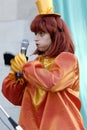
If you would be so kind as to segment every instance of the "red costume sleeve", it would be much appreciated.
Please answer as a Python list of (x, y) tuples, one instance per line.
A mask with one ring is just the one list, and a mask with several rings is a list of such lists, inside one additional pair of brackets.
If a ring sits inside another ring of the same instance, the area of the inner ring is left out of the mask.
[[(37, 61), (30, 62), (25, 65), (23, 69), (23, 73), (26, 80), (27, 78), (28, 82), (32, 82), (32, 84), (36, 85), (34, 86), (40, 87), (45, 90), (54, 92), (56, 91), (60, 91), (68, 87), (72, 87), (74, 83), (74, 82), (78, 83), (79, 70), (78, 69), (78, 64), (77, 60), (72, 54), (64, 52), (65, 53), (60, 54), (57, 58), (55, 58), (54, 62), (50, 65), (49, 69), (46, 69), (40, 62), (36, 60)], [(78, 91), (78, 87), (74, 86), (76, 87), (72, 89), (77, 89)]]
[(15, 74), (14, 73), (10, 73), (4, 80), (2, 84), (2, 92), (7, 99), (15, 105), (21, 105), (23, 95), (26, 84), (23, 78), (17, 78)]

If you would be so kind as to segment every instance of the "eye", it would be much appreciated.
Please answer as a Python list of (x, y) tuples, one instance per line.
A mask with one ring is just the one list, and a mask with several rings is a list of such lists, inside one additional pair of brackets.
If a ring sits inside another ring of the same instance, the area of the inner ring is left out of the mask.
[(36, 31), (34, 34), (37, 35)]
[(43, 37), (46, 33), (42, 31), (40, 31), (34, 34), (37, 35), (41, 37)]
[(45, 32), (39, 32), (40, 36), (44, 36), (45, 34)]

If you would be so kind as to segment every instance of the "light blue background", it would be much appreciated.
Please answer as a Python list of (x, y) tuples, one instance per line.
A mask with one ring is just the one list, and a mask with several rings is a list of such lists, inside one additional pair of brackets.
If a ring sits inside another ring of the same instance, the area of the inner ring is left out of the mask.
[(82, 103), (82, 107), (81, 111), (84, 121), (84, 123), (87, 130), (87, 0), (53, 0), (53, 1), (55, 12), (61, 14), (61, 16), (67, 24), (71, 32), (72, 37), (74, 41), (76, 49), (75, 53), (78, 58), (79, 62), (80, 70), (80, 98)]

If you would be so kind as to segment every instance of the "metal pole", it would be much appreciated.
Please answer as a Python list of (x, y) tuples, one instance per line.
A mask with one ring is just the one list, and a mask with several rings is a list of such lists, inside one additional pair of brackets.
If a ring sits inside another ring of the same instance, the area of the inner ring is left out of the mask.
[(0, 108), (1, 110), (5, 115), (8, 119), (11, 124), (15, 130), (23, 130), (23, 128), (14, 121), (12, 117), (10, 117), (0, 104)]

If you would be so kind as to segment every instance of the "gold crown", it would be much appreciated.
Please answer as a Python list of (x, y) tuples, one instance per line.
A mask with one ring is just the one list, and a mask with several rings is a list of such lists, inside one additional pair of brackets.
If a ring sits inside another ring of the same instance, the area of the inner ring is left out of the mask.
[(60, 16), (60, 14), (54, 13), (53, 4), (52, 0), (37, 0), (36, 3), (39, 13), (39, 14), (44, 15), (45, 15), (51, 14), (52, 16), (52, 14)]

